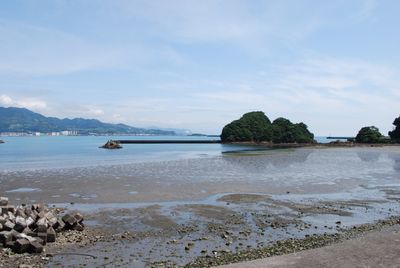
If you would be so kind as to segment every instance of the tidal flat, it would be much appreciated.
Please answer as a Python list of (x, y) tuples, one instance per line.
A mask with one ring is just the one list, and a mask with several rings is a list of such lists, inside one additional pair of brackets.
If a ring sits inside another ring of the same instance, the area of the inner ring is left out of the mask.
[[(270, 249), (280, 241), (311, 241), (317, 246), (323, 244), (318, 237), (326, 237), (331, 242), (336, 242), (336, 236), (344, 238), (349, 230), (371, 229), (380, 221), (386, 224), (397, 224), (397, 218), (400, 214), (400, 146), (382, 147), (322, 148), (306, 148), (228, 152), (222, 154), (177, 160), (71, 168), (0, 172), (0, 189), (15, 203), (41, 202), (73, 211), (77, 210), (84, 214), (88, 230), (75, 239), (66, 239), (62, 246), (49, 247), (50, 257), (37, 264), (50, 267), (112, 267), (116, 266), (125, 267), (202, 267), (255, 258), (264, 249)], [(295, 246), (290, 252), (310, 248), (301, 242), (293, 242)], [(287, 252), (277, 250), (257, 257), (266, 256)], [(90, 257), (63, 253), (83, 252)]]

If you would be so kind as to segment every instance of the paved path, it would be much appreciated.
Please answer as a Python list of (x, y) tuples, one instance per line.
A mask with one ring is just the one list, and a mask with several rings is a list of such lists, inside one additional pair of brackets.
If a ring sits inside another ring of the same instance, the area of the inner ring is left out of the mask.
[(252, 261), (222, 266), (220, 268), (268, 268), (319, 267), (336, 267), (340, 268), (355, 267), (400, 267), (400, 226), (396, 225), (380, 231), (377, 231), (356, 239), (346, 241), (326, 247), (299, 252), (280, 256), (276, 256), (268, 258)]

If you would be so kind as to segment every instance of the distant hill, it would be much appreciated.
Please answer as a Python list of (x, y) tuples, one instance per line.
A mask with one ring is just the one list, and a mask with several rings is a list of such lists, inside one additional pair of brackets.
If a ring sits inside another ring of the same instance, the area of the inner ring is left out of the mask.
[(38, 113), (36, 113), (24, 108), (9, 107), (9, 108), (0, 107), (0, 132), (40, 132), (44, 133), (66, 131), (76, 131), (80, 134), (137, 134), (160, 135), (176, 135), (175, 131), (168, 131), (156, 129), (150, 129), (138, 128), (122, 124), (118, 124), (104, 123), (95, 119), (85, 119), (81, 118), (69, 119), (68, 118), (62, 119), (51, 117), (46, 117)]
[(185, 136), (190, 135), (192, 134), (191, 130), (187, 129), (173, 128), (162, 128), (155, 126), (150, 126), (146, 128), (148, 129), (161, 130), (166, 131), (170, 131), (174, 132), (178, 135)]

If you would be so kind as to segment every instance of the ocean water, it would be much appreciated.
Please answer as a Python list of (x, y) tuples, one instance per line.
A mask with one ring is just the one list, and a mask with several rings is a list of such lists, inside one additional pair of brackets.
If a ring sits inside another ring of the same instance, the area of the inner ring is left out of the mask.
[[(96, 166), (126, 164), (142, 162), (154, 162), (168, 160), (188, 159), (205, 157), (218, 156), (225, 152), (257, 149), (261, 149), (256, 146), (231, 145), (219, 144), (126, 144), (122, 150), (106, 150), (98, 148), (111, 139), (126, 139), (143, 140), (156, 139), (169, 140), (173, 139), (198, 140), (214, 140), (219, 138), (213, 137), (179, 136), (114, 136), (110, 137), (106, 136), (41, 136), (39, 137), (1, 137), (6, 142), (0, 145), (0, 171), (7, 171), (64, 168)], [(322, 137), (316, 137), (316, 140), (321, 143), (326, 143), (332, 141)]]
[(147, 140), (151, 139), (208, 140), (214, 140), (219, 138), (211, 137), (177, 136), (125, 136), (121, 137), (117, 136), (110, 137), (104, 136), (41, 136), (39, 137), (1, 137), (6, 142), (0, 145), (0, 171), (65, 168), (125, 164), (141, 162), (186, 159), (220, 155), (224, 151), (251, 149), (249, 146), (210, 144), (126, 144), (122, 150), (107, 150), (99, 148), (110, 139), (124, 139)]
[[(376, 147), (329, 148), (312, 147), (285, 149), (270, 149), (258, 146), (250, 146), (215, 144), (125, 144), (122, 150), (106, 150), (100, 148), (110, 137), (5, 137), (6, 144), (0, 144), (0, 192), (6, 192), (12, 198), (58, 202), (78, 202), (106, 203), (134, 201), (185, 200), (200, 199), (215, 194), (237, 192), (277, 194), (289, 192), (302, 194), (345, 192), (356, 190), (361, 187), (367, 199), (370, 195), (370, 188), (387, 187), (400, 192), (400, 146)], [(128, 139), (214, 139), (206, 137), (157, 137), (112, 137)]]

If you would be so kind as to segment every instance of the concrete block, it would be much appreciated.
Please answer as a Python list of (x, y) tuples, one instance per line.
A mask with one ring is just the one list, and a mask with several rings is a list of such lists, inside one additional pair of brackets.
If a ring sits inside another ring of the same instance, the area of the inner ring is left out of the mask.
[(14, 229), (15, 230), (19, 232), (22, 232), (27, 226), (27, 224), (25, 218), (21, 217), (22, 216), (17, 216), (15, 220), (15, 224)]
[(78, 223), (82, 223), (84, 218), (80, 213), (76, 213), (75, 212), (74, 217), (77, 221)]
[(33, 204), (31, 208), (39, 213), (43, 211), (44, 207), (43, 204)]
[(84, 228), (83, 224), (81, 224), (77, 223), (73, 228), (73, 230), (79, 231), (83, 231), (84, 229)]
[(38, 215), (39, 218), (44, 218), (46, 213), (42, 210), (42, 211), (39, 212)]
[(17, 210), (16, 208), (15, 216), (19, 216), (25, 218), (27, 217), (25, 213), (23, 208), (18, 208)]
[(9, 231), (3, 231), (1, 232), (0, 233), (0, 243), (4, 245), (4, 247), (6, 243), (11, 241), (13, 240), (12, 237), (12, 233)]
[(8, 209), (7, 206), (0, 206), (0, 215), (3, 215), (8, 213)]
[(0, 216), (0, 224), (2, 224), (3, 225), (6, 221), (7, 220), (4, 216)]
[(26, 234), (26, 235), (30, 236), (34, 237), (32, 236), (37, 236), (35, 235), (37, 234), (28, 227), (26, 227), (23, 231), (22, 233)]
[(16, 217), (15, 216), (13, 212), (8, 211), (7, 216), (8, 214), (8, 219), (13, 222), (14, 222)]
[(56, 225), (58, 221), (57, 217), (53, 217), (49, 219), (48, 220), (48, 225), (54, 228), (56, 228), (55, 224)]
[(20, 233), (13, 229), (10, 231), (13, 237), (13, 241), (14, 241), (18, 238), (17, 237)]
[(35, 237), (36, 241), (37, 242), (42, 245), (45, 245), (46, 243), (47, 242), (42, 239), (38, 237)]
[(9, 201), (7, 197), (0, 197), (0, 206), (7, 206), (8, 205), (8, 201)]
[(29, 248), (28, 251), (30, 253), (42, 253), (43, 251), (43, 245), (37, 241), (33, 241), (35, 242), (30, 242)]
[(29, 246), (30, 246), (30, 242), (26, 239), (20, 239), (16, 240), (13, 250), (17, 253), (23, 253), (28, 252)]
[(41, 239), (42, 241), (43, 239), (43, 245), (45, 245), (47, 241), (47, 232), (39, 232), (38, 234), (37, 232), (37, 237)]
[(56, 234), (55, 230), (51, 227), (47, 230), (47, 238), (46, 242), (51, 243), (55, 242), (56, 240)]
[(9, 220), (8, 220), (4, 223), (3, 228), (4, 230), (9, 231), (13, 230), (15, 225), (14, 223)]
[(62, 218), (62, 219), (66, 225), (66, 226), (68, 229), (72, 229), (77, 223), (77, 222), (76, 218), (72, 216), (69, 214), (65, 214)]
[(12, 213), (15, 213), (15, 207), (11, 205), (8, 205), (7, 208), (8, 211)]
[(57, 231), (61, 231), (64, 230), (65, 226), (65, 224), (62, 220), (58, 219), (57, 222), (56, 227), (57, 225), (56, 229)]
[(48, 228), (47, 219), (45, 218), (41, 218), (36, 222), (37, 228), (37, 232), (41, 232), (42, 233), (46, 232)]
[(31, 207), (25, 207), (24, 210), (25, 216), (26, 214), (28, 218), (32, 213), (32, 211)]
[(5, 247), (13, 249), (15, 245), (15, 241), (10, 241), (6, 243), (5, 246)]
[(50, 219), (55, 217), (53, 213), (50, 211), (48, 213), (47, 211), (44, 215), (45, 218), (49, 220), (50, 220)]
[(36, 222), (32, 217), (28, 217), (26, 220), (26, 223), (27, 227), (30, 227), (36, 223)]

